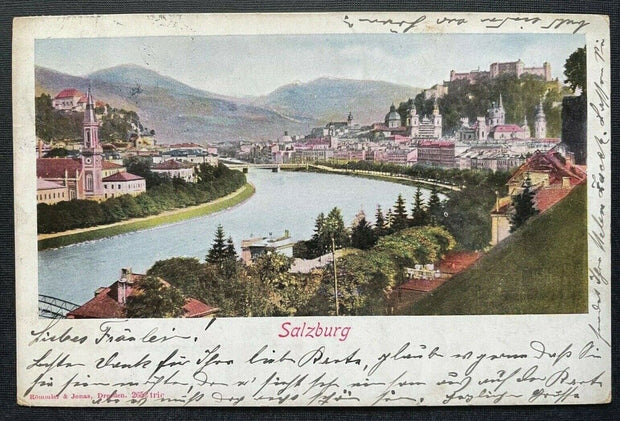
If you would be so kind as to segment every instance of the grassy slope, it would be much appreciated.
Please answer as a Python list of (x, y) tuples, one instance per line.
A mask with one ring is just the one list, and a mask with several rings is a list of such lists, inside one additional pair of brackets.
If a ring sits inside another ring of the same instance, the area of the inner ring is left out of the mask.
[(243, 202), (251, 197), (255, 193), (255, 188), (251, 184), (247, 184), (233, 194), (222, 200), (218, 200), (164, 214), (146, 218), (142, 218), (123, 224), (115, 224), (111, 226), (105, 226), (98, 229), (44, 239), (38, 241), (38, 249), (40, 250), (65, 246), (70, 244), (93, 240), (112, 236), (134, 231), (152, 228), (160, 225), (173, 223), (217, 212), (236, 205)]
[(582, 313), (587, 311), (587, 243), (586, 186), (581, 184), (567, 198), (546, 212), (533, 219), (518, 231), (494, 248), (475, 265), (467, 271), (461, 273), (408, 309), (403, 313), (421, 315), (475, 314)]

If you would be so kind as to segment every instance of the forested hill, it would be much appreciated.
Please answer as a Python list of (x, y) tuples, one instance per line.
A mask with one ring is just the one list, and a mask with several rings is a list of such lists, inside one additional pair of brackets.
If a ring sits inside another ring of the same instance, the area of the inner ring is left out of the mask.
[[(563, 96), (570, 93), (569, 89), (561, 86), (557, 81), (546, 82), (540, 78), (529, 75), (522, 75), (520, 79), (513, 75), (505, 74), (493, 79), (485, 78), (472, 85), (468, 80), (459, 80), (448, 83), (448, 94), (438, 100), (438, 105), (443, 118), (443, 128), (444, 134), (452, 134), (461, 126), (461, 117), (468, 117), (473, 122), (477, 116), (484, 116), (492, 101), (497, 102), (501, 93), (506, 114), (506, 123), (522, 125), (525, 115), (532, 133), (533, 133), (536, 110), (536, 106), (542, 97), (544, 110), (547, 120), (547, 137), (559, 137), (561, 133), (561, 104)], [(431, 114), (434, 103), (433, 99), (425, 100), (422, 92), (416, 96), (414, 101), (418, 114)], [(399, 112), (404, 120), (407, 113), (407, 103), (400, 103)]]
[[(84, 112), (63, 112), (53, 108), (51, 95), (43, 94), (35, 98), (35, 108), (36, 130), (37, 136), (47, 142), (52, 141), (82, 141), (82, 136)], [(102, 142), (126, 142), (130, 133), (138, 126), (143, 131), (149, 131), (142, 124), (137, 113), (133, 111), (129, 111), (108, 106), (106, 112), (106, 114), (102, 106), (96, 108), (96, 112), (102, 115), (102, 123), (100, 129), (99, 137)]]
[(566, 198), (547, 211), (530, 220), (518, 230), (495, 247), (472, 267), (458, 274), (408, 309), (404, 310), (403, 314), (427, 315), (488, 314), (501, 314), (582, 313), (587, 312), (588, 296), (586, 186), (580, 184)]

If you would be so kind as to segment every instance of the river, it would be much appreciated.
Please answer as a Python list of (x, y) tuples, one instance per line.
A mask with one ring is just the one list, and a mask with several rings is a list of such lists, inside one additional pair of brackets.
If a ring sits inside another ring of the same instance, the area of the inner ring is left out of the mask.
[[(255, 185), (256, 193), (247, 201), (235, 207), (213, 214), (155, 228), (38, 252), (39, 293), (49, 295), (79, 304), (83, 303), (93, 297), (94, 290), (100, 286), (108, 286), (118, 278), (122, 267), (131, 267), (135, 273), (143, 273), (158, 260), (179, 256), (191, 256), (203, 260), (213, 241), (217, 225), (221, 223), (227, 236), (232, 236), (239, 253), (241, 240), (255, 236), (282, 235), (287, 228), (294, 240), (308, 239), (312, 236), (316, 216), (321, 212), (327, 213), (334, 207), (340, 207), (346, 225), (350, 224), (360, 209), (364, 210), (369, 221), (373, 222), (378, 203), (384, 211), (392, 207), (399, 193), (403, 194), (409, 212), (416, 188), (383, 181), (353, 177), (344, 175), (295, 172), (284, 172), (274, 173), (268, 170), (251, 169), (247, 175), (249, 181)], [(428, 199), (430, 191), (422, 189), (424, 198)]]

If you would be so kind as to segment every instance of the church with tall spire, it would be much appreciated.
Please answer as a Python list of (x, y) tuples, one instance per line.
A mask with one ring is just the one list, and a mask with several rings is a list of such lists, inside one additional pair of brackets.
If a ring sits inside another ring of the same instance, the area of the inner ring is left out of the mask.
[(83, 191), (85, 199), (98, 200), (102, 199), (104, 195), (103, 179), (102, 174), (103, 152), (102, 147), (99, 141), (99, 124), (95, 115), (94, 104), (90, 86), (87, 92), (87, 101), (86, 108), (84, 112), (83, 129), (83, 141), (81, 153), (81, 167), (84, 180), (84, 187)]
[[(123, 167), (109, 163), (103, 159), (103, 149), (99, 139), (99, 122), (95, 113), (95, 103), (90, 86), (87, 92), (86, 103), (82, 125), (82, 142), (79, 158), (37, 158), (36, 164), (37, 182), (42, 185), (45, 180), (46, 192), (44, 193), (37, 191), (37, 202), (51, 204), (59, 201), (76, 199), (101, 201), (106, 199), (128, 194), (135, 196), (146, 191), (146, 182), (144, 178), (124, 171)], [(52, 191), (50, 182), (54, 185), (55, 190), (61, 190), (65, 193), (47, 193)], [(60, 197), (40, 197), (44, 194), (58, 195)], [(111, 169), (117, 168), (116, 172), (109, 174)]]

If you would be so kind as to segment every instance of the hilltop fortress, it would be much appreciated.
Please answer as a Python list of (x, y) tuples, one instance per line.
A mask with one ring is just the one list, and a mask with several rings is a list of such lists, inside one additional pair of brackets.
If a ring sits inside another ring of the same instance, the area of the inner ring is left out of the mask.
[(513, 74), (520, 78), (522, 74), (527, 74), (541, 77), (547, 82), (552, 80), (551, 73), (551, 67), (548, 62), (544, 62), (542, 67), (525, 67), (525, 64), (520, 59), (514, 62), (496, 62), (491, 64), (488, 71), (473, 70), (465, 73), (458, 73), (454, 70), (451, 70), (450, 75), (450, 82), (457, 80), (461, 80), (465, 79), (470, 81), (470, 83), (476, 83), (477, 80), (481, 78), (495, 78), (502, 74)]

